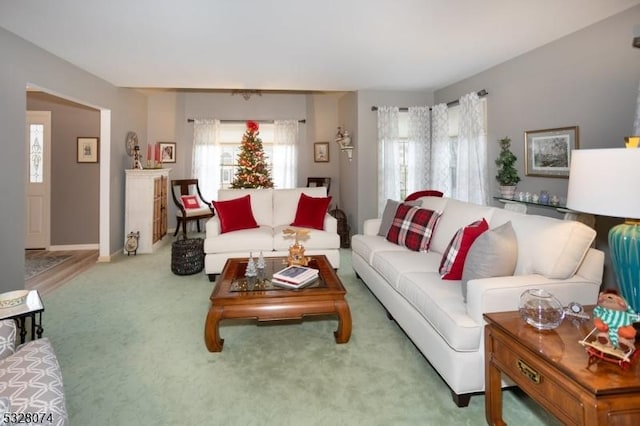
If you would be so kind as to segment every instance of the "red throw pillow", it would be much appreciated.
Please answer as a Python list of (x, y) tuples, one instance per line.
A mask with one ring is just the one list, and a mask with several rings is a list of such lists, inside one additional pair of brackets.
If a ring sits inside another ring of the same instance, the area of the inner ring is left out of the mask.
[(391, 226), (387, 234), (386, 239), (391, 242), (405, 247), (414, 251), (427, 252), (429, 248), (431, 238), (436, 225), (441, 213), (426, 209), (415, 207), (403, 203), (398, 206)]
[(290, 225), (294, 226), (312, 228), (322, 230), (324, 229), (324, 218), (332, 198), (331, 196), (327, 197), (310, 197), (303, 193), (301, 193), (298, 204), (295, 219)]
[(257, 228), (259, 227), (252, 213), (250, 199), (250, 195), (248, 194), (242, 197), (225, 201), (211, 201), (219, 218), (222, 233), (245, 229)]
[(181, 198), (182, 203), (186, 210), (187, 209), (195, 209), (200, 207), (200, 205), (195, 195), (182, 195)]
[(475, 240), (484, 232), (488, 230), (489, 226), (484, 217), (482, 220), (476, 221), (465, 227), (459, 229), (453, 237), (444, 253), (440, 264), (439, 271), (442, 279), (449, 280), (461, 280), (465, 261), (468, 251)]

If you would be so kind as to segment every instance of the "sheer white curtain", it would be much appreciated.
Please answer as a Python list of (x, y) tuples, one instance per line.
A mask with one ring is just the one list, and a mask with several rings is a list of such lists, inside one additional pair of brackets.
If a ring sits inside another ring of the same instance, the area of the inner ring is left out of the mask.
[(634, 135), (640, 135), (640, 87), (639, 85), (636, 107), (636, 111), (634, 123)]
[(298, 120), (276, 120), (274, 123), (274, 141), (273, 143), (272, 176), (275, 188), (295, 188), (297, 185), (297, 172), (298, 132)]
[(378, 108), (378, 207), (378, 216), (382, 214), (387, 199), (400, 200), (400, 169), (398, 166), (400, 163), (400, 148), (398, 118), (399, 112), (399, 107), (382, 106)]
[(459, 128), (457, 145), (457, 158), (455, 188), (454, 192), (456, 199), (484, 205), (488, 205), (488, 197), (487, 178), (488, 172), (486, 131), (484, 121), (484, 107), (477, 93), (473, 92), (460, 98), (460, 107)]
[(431, 150), (431, 188), (443, 192), (445, 197), (451, 197), (453, 192), (452, 183), (452, 164), (451, 145), (449, 134), (448, 109), (447, 105), (443, 103), (435, 106), (431, 108), (432, 131)]
[(416, 191), (431, 188), (431, 178), (430, 174), (431, 166), (431, 141), (430, 128), (431, 128), (429, 107), (426, 106), (408, 107), (408, 128), (407, 151), (407, 183), (406, 194), (408, 195)]
[(220, 162), (221, 150), (219, 133), (220, 131), (220, 121), (212, 119), (196, 119), (194, 122), (194, 141), (192, 155), (192, 177), (199, 179), (199, 184), (203, 197), (207, 200), (212, 200), (217, 199), (217, 192), (220, 187)]

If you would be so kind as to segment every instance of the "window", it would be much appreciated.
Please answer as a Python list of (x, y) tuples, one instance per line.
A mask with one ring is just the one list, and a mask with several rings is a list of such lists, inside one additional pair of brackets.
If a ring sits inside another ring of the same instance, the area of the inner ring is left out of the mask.
[[(199, 179), (201, 190), (205, 199), (216, 199), (218, 190), (230, 187), (234, 179), (237, 167), (236, 163), (246, 128), (246, 121), (232, 121), (222, 122), (216, 119), (194, 119), (193, 151), (192, 156), (192, 176)], [(275, 188), (292, 188), (296, 186), (297, 168), (297, 148), (299, 136), (298, 120), (277, 120), (270, 123), (260, 123), (259, 134)]]
[[(243, 136), (246, 130), (246, 122), (222, 122), (220, 125), (220, 143), (221, 147), (220, 162), (220, 188), (225, 189), (230, 188), (231, 184), (234, 179), (237, 166), (236, 163), (240, 149)], [(273, 178), (273, 163), (274, 123), (260, 123), (259, 136), (262, 141), (263, 147), (270, 172)]]
[(31, 124), (29, 138), (30, 138), (29, 155), (29, 179), (30, 183), (43, 183), (43, 173), (44, 145), (43, 147), (44, 139), (44, 126), (41, 124)]
[[(429, 188), (409, 188), (409, 160), (408, 156), (409, 114), (407, 111), (399, 111), (398, 116), (399, 154), (399, 177), (400, 199), (406, 198), (406, 196), (415, 191)], [(458, 139), (460, 115), (460, 105), (455, 105), (447, 108), (448, 116), (448, 129), (450, 157), (449, 174), (451, 181), (450, 188), (456, 188), (456, 174), (458, 151)], [(483, 115), (485, 124), (484, 128), (487, 129), (486, 99), (482, 99)]]

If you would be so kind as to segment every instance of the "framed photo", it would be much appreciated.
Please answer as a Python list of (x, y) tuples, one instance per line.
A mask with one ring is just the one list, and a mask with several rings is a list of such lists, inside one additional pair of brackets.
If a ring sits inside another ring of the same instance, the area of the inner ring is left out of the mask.
[(99, 153), (99, 137), (77, 137), (77, 163), (98, 163)]
[(315, 142), (314, 145), (314, 162), (329, 162), (329, 142)]
[(159, 142), (161, 159), (162, 159), (162, 163), (176, 163), (176, 143), (172, 142)]
[(571, 159), (571, 150), (579, 148), (579, 130), (577, 125), (572, 127), (559, 128), (530, 131), (525, 131), (525, 175), (532, 176), (551, 177), (568, 178)]

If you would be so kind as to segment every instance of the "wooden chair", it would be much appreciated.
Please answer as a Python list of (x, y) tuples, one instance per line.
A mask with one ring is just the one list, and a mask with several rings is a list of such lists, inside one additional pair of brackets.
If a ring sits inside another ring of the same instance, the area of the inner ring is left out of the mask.
[(329, 195), (331, 180), (331, 178), (327, 177), (308, 177), (307, 180), (307, 187), (327, 187), (326, 191), (327, 195)]
[[(176, 214), (177, 223), (174, 236), (178, 234), (181, 224), (183, 235), (186, 239), (187, 233), (186, 228), (187, 222), (196, 221), (197, 227), (197, 231), (200, 232), (200, 219), (206, 219), (214, 216), (214, 211), (210, 202), (205, 200), (201, 193), (198, 183), (198, 179), (181, 179), (177, 180), (171, 180), (171, 189), (174, 202), (178, 210)], [(198, 203), (198, 207), (192, 208), (186, 208), (182, 200), (182, 196), (190, 196), (195, 196)]]

